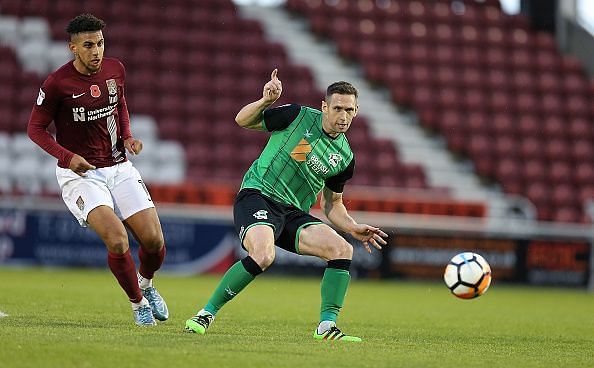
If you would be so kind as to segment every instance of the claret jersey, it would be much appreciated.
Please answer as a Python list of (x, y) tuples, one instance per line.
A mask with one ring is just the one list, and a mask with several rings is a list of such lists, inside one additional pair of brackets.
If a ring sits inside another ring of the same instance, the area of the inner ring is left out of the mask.
[[(129, 124), (129, 116), (124, 96), (125, 69), (117, 59), (104, 58), (99, 72), (91, 75), (84, 75), (77, 71), (71, 61), (49, 75), (41, 87), (29, 121), (29, 134), (36, 143), (57, 158), (59, 167), (67, 168), (73, 154), (78, 154), (97, 167), (112, 166), (126, 160), (123, 141), (131, 136)], [(53, 120), (56, 128), (56, 143), (46, 129)]]
[(317, 196), (324, 186), (338, 193), (342, 193), (345, 182), (354, 176), (354, 156), (344, 134), (340, 134), (334, 139), (322, 130), (322, 113), (317, 109), (291, 104), (268, 110), (264, 114), (264, 127), (273, 133), (260, 156), (245, 173), (241, 188), (252, 188), (260, 190), (263, 194), (282, 203), (289, 204), (308, 212), (317, 199)]

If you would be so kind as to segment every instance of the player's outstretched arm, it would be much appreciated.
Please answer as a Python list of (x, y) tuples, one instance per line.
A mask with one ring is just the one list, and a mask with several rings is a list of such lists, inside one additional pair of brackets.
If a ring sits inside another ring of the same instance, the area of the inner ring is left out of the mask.
[(278, 70), (274, 69), (271, 74), (271, 80), (266, 83), (263, 89), (262, 98), (245, 106), (240, 110), (235, 119), (238, 125), (248, 129), (261, 130), (265, 127), (262, 126), (262, 115), (265, 109), (274, 103), (282, 95), (282, 83), (277, 77)]
[(324, 186), (321, 198), (321, 208), (328, 219), (336, 226), (340, 229), (350, 234), (356, 239), (362, 242), (366, 250), (371, 253), (370, 244), (377, 249), (382, 249), (382, 245), (386, 245), (387, 234), (380, 229), (366, 224), (359, 224), (348, 214), (347, 210), (342, 201), (342, 193), (336, 193)]

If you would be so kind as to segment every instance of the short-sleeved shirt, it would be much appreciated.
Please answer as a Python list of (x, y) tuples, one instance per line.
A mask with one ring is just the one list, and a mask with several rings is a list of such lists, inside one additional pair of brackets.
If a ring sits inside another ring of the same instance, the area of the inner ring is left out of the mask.
[(292, 104), (266, 110), (263, 115), (263, 127), (272, 133), (266, 146), (257, 160), (253, 163), (244, 176), (241, 188), (250, 188), (257, 189), (263, 194), (279, 202), (294, 206), (306, 212), (315, 204), (318, 195), (324, 186), (337, 193), (342, 193), (344, 185), (353, 175), (355, 162), (354, 155), (344, 134), (332, 137), (323, 131), (321, 111), (308, 107)]
[[(36, 102), (33, 109), (31, 121), (54, 121), (56, 129), (56, 141), (65, 149), (83, 157), (91, 164), (97, 167), (109, 167), (126, 160), (123, 140), (130, 137), (128, 112), (125, 104), (124, 93), (125, 71), (124, 67), (117, 59), (109, 58), (103, 58), (101, 70), (95, 74), (85, 75), (77, 71), (71, 61), (48, 76), (41, 88)], [(59, 166), (67, 168), (68, 162), (58, 162)], [(122, 132), (121, 119), (126, 121), (125, 127)]]

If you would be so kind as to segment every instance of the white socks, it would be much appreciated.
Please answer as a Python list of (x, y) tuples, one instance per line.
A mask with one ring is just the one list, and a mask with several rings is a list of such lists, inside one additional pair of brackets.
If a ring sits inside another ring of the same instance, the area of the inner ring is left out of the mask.
[[(152, 279), (147, 279), (143, 277), (138, 273), (137, 274), (140, 289), (145, 289), (149, 287), (152, 287)], [(132, 308), (133, 310), (137, 310), (142, 306), (150, 305), (148, 301), (144, 296), (141, 301), (138, 303), (130, 303), (132, 304)]]
[(151, 287), (152, 287), (152, 279), (147, 279), (142, 276), (138, 273), (137, 274), (139, 285), (139, 286), (141, 289), (145, 289)]
[(320, 334), (321, 334), (327, 331), (331, 328), (337, 325), (336, 324), (336, 323), (332, 321), (322, 321), (317, 328), (317, 333)]
[(141, 301), (137, 303), (131, 303), (132, 307), (132, 309), (136, 311), (137, 310), (141, 307), (144, 306), (148, 306), (149, 304), (148, 300), (144, 297), (143, 297)]

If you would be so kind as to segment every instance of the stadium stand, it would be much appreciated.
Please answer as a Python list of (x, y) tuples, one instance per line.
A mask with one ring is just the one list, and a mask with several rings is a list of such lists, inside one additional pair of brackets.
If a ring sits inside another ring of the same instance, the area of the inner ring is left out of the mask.
[[(266, 135), (237, 129), (232, 122), (238, 107), (256, 98), (272, 68), (277, 66), (287, 87), (279, 104), (295, 101), (317, 107), (324, 93), (314, 87), (311, 73), (307, 68), (290, 63), (281, 44), (266, 41), (258, 22), (242, 19), (231, 1), (202, 1), (198, 8), (189, 0), (163, 1), (107, 1), (98, 6), (91, 1), (59, 0), (52, 4), (39, 0), (17, 2), (2, 0), (0, 4), (0, 29), (8, 31), (2, 35), (3, 53), (0, 82), (13, 88), (4, 89), (0, 97), (0, 110), (12, 118), (3, 121), (2, 131), (13, 135), (24, 131), (30, 108), (43, 77), (65, 59), (55, 40), (65, 40), (64, 25), (74, 16), (82, 12), (92, 12), (108, 22), (105, 32), (108, 41), (107, 55), (120, 58), (128, 68), (127, 97), (131, 111), (154, 120), (159, 138), (182, 143), (188, 165), (184, 178), (191, 184), (204, 185), (215, 182), (238, 184), (242, 174), (266, 142)], [(349, 135), (360, 162), (354, 184), (378, 187), (427, 188), (423, 170), (418, 166), (401, 163), (393, 142), (374, 138), (369, 134), (366, 119), (362, 115)], [(147, 181), (153, 185), (179, 183), (181, 170), (163, 171), (168, 169), (162, 157), (165, 152), (160, 145), (153, 154), (135, 158)], [(136, 124), (139, 119), (133, 119), (133, 132), (137, 129)], [(177, 150), (171, 157), (181, 157)], [(28, 189), (32, 193), (39, 193), (38, 189)], [(188, 188), (184, 183), (177, 188)]]
[(287, 0), (287, 9), (308, 19), (314, 32), (335, 42), (341, 55), (362, 65), (367, 78), (389, 89), (394, 102), (415, 111), (425, 129), (441, 134), (446, 140), (450, 149), (474, 162), (477, 174), (488, 180), (499, 183), (505, 192), (525, 196), (536, 205), (538, 220), (568, 222), (587, 222), (583, 202), (592, 191), (591, 173), (594, 163), (586, 153), (592, 145), (592, 90), (580, 61), (558, 52), (552, 35), (531, 30), (527, 19), (522, 16), (508, 16), (501, 11), (498, 1), (371, 1), (323, 1)]

